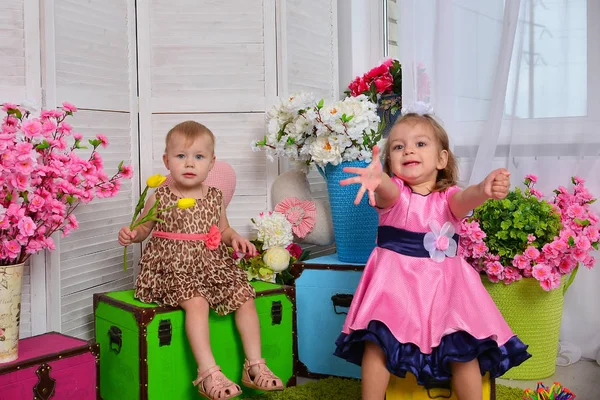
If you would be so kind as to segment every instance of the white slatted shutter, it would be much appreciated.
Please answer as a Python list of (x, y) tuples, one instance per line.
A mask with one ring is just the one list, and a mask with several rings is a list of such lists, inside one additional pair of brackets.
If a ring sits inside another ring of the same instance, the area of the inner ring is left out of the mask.
[(0, 103), (9, 102), (18, 104), (27, 99), (34, 101), (39, 101), (40, 85), (39, 54), (39, 5), (33, 0), (0, 0), (0, 53)]
[(282, 44), (281, 49), (282, 54), (281, 63), (283, 81), (280, 95), (287, 96), (299, 91), (313, 92), (316, 98), (338, 99), (338, 55), (337, 32), (337, 0), (283, 0), (282, 5), (281, 16), (282, 20), (281, 29)]
[[(312, 92), (317, 99), (323, 98), (332, 101), (339, 99), (338, 65), (337, 4), (337, 0), (283, 0), (280, 14), (281, 22), (280, 70), (282, 79), (279, 96), (286, 96), (291, 95), (299, 91)], [(314, 198), (328, 200), (326, 183), (316, 169), (312, 168), (307, 177)], [(331, 245), (324, 248), (308, 246), (305, 248), (311, 251), (311, 257), (326, 253), (331, 252)], [(283, 169), (288, 170), (287, 160), (283, 160)]]
[[(39, 104), (41, 100), (39, 38), (39, 4), (32, 0), (0, 0), (0, 53), (0, 104), (7, 102), (19, 104), (26, 100)], [(21, 304), (20, 327), (20, 338), (32, 336), (31, 303), (31, 288), (30, 259), (26, 265), (24, 271)], [(43, 256), (39, 256), (42, 261), (42, 265), (36, 265), (39, 269), (34, 276), (38, 279), (38, 284), (44, 285)], [(45, 306), (40, 301), (40, 307)]]
[[(135, 62), (135, 0), (110, 0), (82, 2), (71, 0), (47, 1), (45, 41), (47, 52), (45, 60), (48, 108), (59, 106), (64, 100), (75, 104), (81, 110), (69, 121), (73, 126), (73, 131), (83, 134), (85, 142), (101, 132), (109, 139), (108, 149), (98, 149), (104, 161), (105, 172), (110, 176), (114, 174), (120, 161), (133, 165), (137, 173), (137, 114)], [(80, 205), (75, 212), (80, 227), (69, 236), (57, 241), (57, 251), (50, 253), (48, 329), (87, 339), (93, 336), (93, 317), (92, 294), (133, 287), (132, 268), (124, 273), (122, 261), (123, 250), (117, 241), (118, 230), (130, 222), (139, 190), (139, 174), (132, 180), (123, 180), (120, 192), (115, 198), (95, 199), (88, 205)], [(89, 157), (89, 149), (80, 151), (81, 156)], [(131, 267), (132, 250), (129, 258)]]
[(263, 136), (265, 131), (264, 112), (268, 99), (274, 97), (276, 84), (275, 61), (275, 13), (274, 2), (270, 0), (229, 1), (154, 0), (138, 4), (140, 72), (140, 116), (142, 171), (144, 179), (155, 173), (167, 173), (162, 161), (165, 137), (169, 129), (178, 123), (187, 120), (195, 120), (207, 126), (216, 136), (216, 158), (232, 165), (237, 175), (237, 186), (235, 195), (227, 210), (230, 223), (241, 235), (250, 235), (250, 219), (267, 208), (269, 179), (277, 175), (269, 171), (273, 166), (268, 163), (263, 153), (252, 152), (250, 142)]

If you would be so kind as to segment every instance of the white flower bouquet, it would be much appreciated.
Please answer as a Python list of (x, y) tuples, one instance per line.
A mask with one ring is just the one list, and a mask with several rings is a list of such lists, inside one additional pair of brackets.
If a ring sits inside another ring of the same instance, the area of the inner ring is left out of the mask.
[(262, 212), (255, 218), (251, 219), (254, 228), (257, 232), (257, 238), (251, 241), (256, 246), (258, 254), (252, 257), (246, 254), (240, 254), (230, 249), (231, 255), (239, 267), (245, 270), (249, 281), (258, 280), (283, 284), (288, 283), (293, 279), (288, 269), (296, 262), (308, 258), (309, 252), (304, 250), (297, 244), (293, 243), (293, 227), (284, 214), (279, 212), (269, 211), (271, 212)]
[(373, 145), (380, 144), (382, 137), (382, 127), (376, 111), (377, 105), (369, 100), (367, 96), (348, 97), (342, 100), (327, 104), (322, 99), (317, 103), (312, 94), (302, 92), (281, 101), (267, 112), (267, 120), (268, 132), (263, 139), (252, 143), (254, 150), (266, 149), (268, 158), (273, 161), (274, 156), (287, 157), (305, 166), (312, 164), (322, 168), (328, 164), (337, 165), (344, 161), (371, 161)]

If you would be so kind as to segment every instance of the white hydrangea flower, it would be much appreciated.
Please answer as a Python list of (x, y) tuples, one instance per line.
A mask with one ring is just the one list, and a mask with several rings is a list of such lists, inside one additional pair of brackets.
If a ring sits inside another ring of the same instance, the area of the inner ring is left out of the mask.
[(283, 214), (276, 212), (270, 212), (266, 213), (262, 212), (257, 218), (253, 219), (254, 227), (257, 231), (257, 239), (263, 242), (263, 249), (267, 249), (271, 247), (286, 247), (293, 242), (292, 225)]

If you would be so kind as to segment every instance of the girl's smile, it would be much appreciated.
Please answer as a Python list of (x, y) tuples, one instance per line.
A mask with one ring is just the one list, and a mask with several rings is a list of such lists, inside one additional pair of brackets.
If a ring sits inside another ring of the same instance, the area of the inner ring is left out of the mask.
[(403, 166), (408, 167), (414, 167), (419, 165), (421, 163), (417, 161), (408, 161), (403, 163)]

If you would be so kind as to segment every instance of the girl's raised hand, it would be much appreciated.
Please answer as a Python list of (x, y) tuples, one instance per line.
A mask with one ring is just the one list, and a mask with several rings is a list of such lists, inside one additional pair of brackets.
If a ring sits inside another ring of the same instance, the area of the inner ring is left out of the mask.
[(503, 168), (501, 168), (491, 172), (484, 180), (482, 183), (482, 186), (485, 194), (488, 198), (500, 200), (505, 198), (508, 195), (510, 187), (510, 175), (509, 171)]
[(341, 186), (360, 183), (361, 185), (354, 202), (357, 206), (359, 204), (365, 192), (368, 191), (369, 200), (370, 206), (376, 206), (375, 195), (375, 190), (378, 188), (382, 181), (383, 170), (381, 161), (379, 157), (379, 148), (376, 144), (373, 148), (372, 161), (367, 168), (347, 167), (342, 170), (345, 172), (352, 173), (358, 175), (358, 176), (345, 179), (339, 182)]

